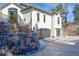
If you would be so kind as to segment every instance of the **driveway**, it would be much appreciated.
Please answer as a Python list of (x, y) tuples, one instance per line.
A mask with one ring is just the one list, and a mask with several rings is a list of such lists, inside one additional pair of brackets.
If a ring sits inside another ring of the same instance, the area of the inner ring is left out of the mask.
[(77, 36), (66, 36), (64, 37), (56, 38), (56, 40), (50, 40), (52, 41), (46, 40), (45, 39), (45, 43), (47, 44), (47, 47), (38, 51), (37, 53), (31, 55), (34, 56), (79, 56), (79, 37)]

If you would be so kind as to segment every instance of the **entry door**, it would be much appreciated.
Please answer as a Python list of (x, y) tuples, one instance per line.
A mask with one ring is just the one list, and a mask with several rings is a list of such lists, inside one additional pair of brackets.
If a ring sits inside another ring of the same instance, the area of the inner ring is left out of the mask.
[(56, 35), (59, 36), (60, 36), (60, 29), (58, 27), (56, 30)]

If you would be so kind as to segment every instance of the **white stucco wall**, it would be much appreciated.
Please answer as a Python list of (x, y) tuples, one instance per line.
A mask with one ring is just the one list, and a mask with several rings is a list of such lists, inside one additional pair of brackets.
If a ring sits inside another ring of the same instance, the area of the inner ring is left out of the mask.
[[(32, 12), (32, 30), (34, 26), (35, 27), (37, 23), (38, 25), (38, 29), (47, 28), (47, 29), (51, 29), (51, 15), (49, 15), (45, 13), (34, 10)], [(39, 13), (39, 19), (41, 20), (37, 21), (37, 13)], [(44, 14), (46, 18), (46, 22), (42, 21), (44, 20)]]
[(29, 24), (31, 19), (31, 12), (27, 12), (29, 13), (25, 13), (23, 17), (24, 17), (25, 21), (24, 22), (25, 25)]
[[(52, 24), (53, 26), (51, 27), (56, 28), (61, 28), (62, 26), (61, 27), (62, 23), (62, 22), (60, 14), (56, 14), (58, 15), (54, 14), (52, 17)], [(59, 18), (59, 23), (61, 24), (58, 24), (58, 16)]]
[(18, 10), (18, 14), (21, 18), (23, 20), (18, 20), (18, 22), (23, 22), (24, 18), (23, 19), (23, 15), (20, 11), (21, 9), (17, 6), (14, 4), (9, 4), (9, 5), (2, 9), (2, 14), (8, 15), (8, 9), (11, 8), (17, 8)]
[[(62, 16), (61, 18), (60, 14), (54, 14), (51, 19), (51, 24), (52, 22), (51, 28), (52, 26), (51, 32), (51, 36), (56, 37), (57, 37), (56, 29), (59, 28), (60, 28), (60, 35), (62, 35)], [(58, 24), (58, 16), (59, 18), (59, 23), (61, 24)]]

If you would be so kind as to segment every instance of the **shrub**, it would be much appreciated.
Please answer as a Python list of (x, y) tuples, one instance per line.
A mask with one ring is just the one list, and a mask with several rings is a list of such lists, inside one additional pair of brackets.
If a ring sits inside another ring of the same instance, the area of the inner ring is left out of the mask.
[(9, 32), (10, 28), (10, 24), (9, 23), (4, 21), (0, 21), (0, 33), (7, 32)]

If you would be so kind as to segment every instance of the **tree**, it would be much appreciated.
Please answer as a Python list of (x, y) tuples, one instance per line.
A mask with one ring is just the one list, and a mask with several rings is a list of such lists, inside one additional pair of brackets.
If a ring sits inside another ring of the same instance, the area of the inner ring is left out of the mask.
[(73, 11), (74, 19), (74, 23), (77, 25), (79, 25), (79, 4), (76, 4)]
[(64, 20), (65, 23), (67, 23), (67, 15), (68, 13), (67, 4), (63, 4), (59, 3), (55, 8), (50, 11), (53, 11), (55, 13), (60, 13), (60, 14)]

